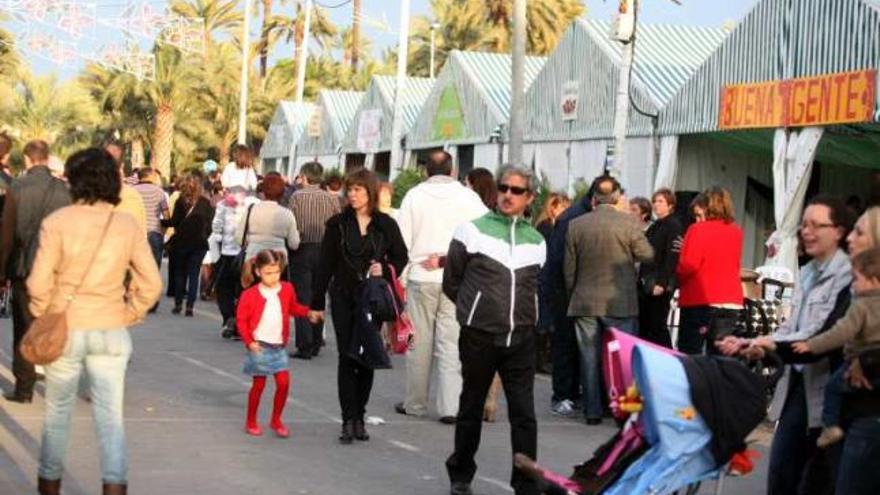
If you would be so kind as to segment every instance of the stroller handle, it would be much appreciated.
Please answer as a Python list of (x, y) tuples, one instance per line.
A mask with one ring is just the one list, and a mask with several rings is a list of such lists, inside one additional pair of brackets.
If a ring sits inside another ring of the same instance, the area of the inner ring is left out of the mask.
[(766, 377), (766, 384), (768, 388), (774, 388), (783, 375), (785, 364), (781, 357), (774, 351), (764, 349), (764, 356), (761, 360), (761, 364), (768, 365), (774, 369), (773, 374)]

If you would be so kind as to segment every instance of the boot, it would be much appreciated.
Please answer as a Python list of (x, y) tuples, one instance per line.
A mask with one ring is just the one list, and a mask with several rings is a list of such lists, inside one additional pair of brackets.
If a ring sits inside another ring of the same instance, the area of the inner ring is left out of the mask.
[(341, 434), (339, 438), (340, 443), (346, 445), (353, 443), (355, 433), (354, 432), (354, 421), (350, 420), (347, 420), (343, 422)]
[(127, 484), (113, 484), (103, 483), (103, 495), (126, 495), (127, 491)]
[(41, 495), (60, 495), (61, 479), (53, 480), (49, 480), (41, 478), (38, 478), (38, 493)]
[(357, 440), (362, 441), (367, 441), (370, 437), (365, 428), (365, 422), (362, 420), (356, 420), (354, 423), (354, 436)]

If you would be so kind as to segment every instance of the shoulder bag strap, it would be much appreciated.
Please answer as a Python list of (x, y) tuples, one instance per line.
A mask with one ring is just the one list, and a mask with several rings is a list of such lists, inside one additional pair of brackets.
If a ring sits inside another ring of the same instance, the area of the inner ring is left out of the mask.
[(249, 224), (251, 212), (253, 207), (254, 207), (255, 203), (252, 203), (248, 208), (246, 215), (246, 219), (243, 236), (242, 243), (242, 249), (246, 249), (248, 244), (249, 228)]
[(66, 299), (64, 311), (66, 311), (91, 270), (97, 257), (97, 254), (107, 235), (110, 225), (115, 214), (115, 212), (111, 211), (103, 228), (102, 233), (96, 246), (93, 250), (86, 266), (86, 269), (80, 281), (74, 287), (70, 295)]

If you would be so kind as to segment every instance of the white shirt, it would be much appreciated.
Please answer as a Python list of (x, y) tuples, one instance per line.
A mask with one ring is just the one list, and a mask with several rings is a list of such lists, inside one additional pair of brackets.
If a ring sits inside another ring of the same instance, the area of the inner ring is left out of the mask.
[(252, 167), (242, 169), (238, 168), (234, 162), (230, 162), (224, 169), (221, 178), (221, 183), (224, 188), (229, 189), (236, 186), (240, 186), (249, 191), (255, 190), (257, 186), (257, 175)]
[(268, 288), (261, 284), (257, 287), (260, 293), (266, 301), (263, 312), (254, 334), (254, 340), (264, 342), (271, 344), (283, 344), (283, 320), (282, 309), (279, 295), (281, 288), (280, 284), (275, 288)]

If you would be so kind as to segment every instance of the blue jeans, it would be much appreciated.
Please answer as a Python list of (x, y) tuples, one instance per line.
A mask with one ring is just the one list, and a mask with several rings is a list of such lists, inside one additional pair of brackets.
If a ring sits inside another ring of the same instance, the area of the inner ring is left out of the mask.
[(65, 352), (58, 360), (45, 367), (45, 416), (38, 474), (41, 478), (52, 480), (61, 479), (68, 440), (71, 415), (75, 400), (80, 376), (84, 367), (88, 378), (95, 426), (98, 438), (102, 478), (105, 483), (125, 483), (127, 476), (127, 461), (123, 414), (123, 404), (126, 368), (132, 351), (132, 342), (127, 328), (103, 331), (70, 331)]
[(850, 424), (843, 444), (837, 480), (835, 493), (851, 495), (869, 495), (880, 493), (880, 476), (876, 473), (880, 472), (880, 417), (858, 418)]
[(633, 335), (638, 335), (638, 321), (636, 317), (626, 318), (604, 317), (577, 317), (575, 321), (576, 333), (580, 355), (580, 363), (581, 383), (584, 391), (583, 396), (583, 404), (585, 417), (591, 419), (597, 419), (602, 417), (605, 404), (601, 374), (602, 346), (602, 335), (605, 330), (613, 327)]
[[(839, 367), (831, 376), (824, 390), (824, 397), (822, 418), (823, 426), (827, 427), (834, 426), (840, 426), (841, 409), (843, 400), (843, 395), (851, 392), (852, 389), (845, 379), (846, 370), (850, 367), (848, 362)], [(876, 379), (870, 381), (875, 390), (880, 388), (880, 379)]]
[(178, 263), (175, 270), (174, 287), (174, 292), (175, 305), (181, 305), (185, 296), (188, 309), (193, 307), (199, 292), (199, 276), (202, 262), (206, 254), (206, 250), (202, 248), (187, 247), (176, 250), (175, 254), (178, 258)]
[(148, 243), (150, 247), (155, 260), (161, 270), (161, 262), (164, 249), (164, 236), (161, 232), (157, 232), (153, 231), (147, 233), (147, 237)]

